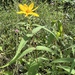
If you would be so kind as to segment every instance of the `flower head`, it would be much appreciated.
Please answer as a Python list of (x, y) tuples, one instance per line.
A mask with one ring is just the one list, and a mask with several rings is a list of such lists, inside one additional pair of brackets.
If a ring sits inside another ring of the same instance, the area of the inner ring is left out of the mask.
[(19, 30), (17, 29), (13, 31), (15, 31), (15, 33), (19, 33)]
[(19, 14), (25, 14), (25, 17), (29, 16), (27, 15), (32, 15), (38, 17), (40, 16), (38, 14), (34, 12), (38, 7), (37, 6), (34, 10), (33, 7), (34, 9), (34, 3), (31, 3), (29, 6), (25, 4), (24, 5), (20, 4), (19, 3), (19, 7), (21, 11), (17, 12)]

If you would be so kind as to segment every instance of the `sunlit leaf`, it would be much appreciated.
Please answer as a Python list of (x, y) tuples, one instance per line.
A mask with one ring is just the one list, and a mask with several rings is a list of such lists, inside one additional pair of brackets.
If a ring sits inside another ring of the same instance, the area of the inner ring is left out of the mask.
[(2, 47), (0, 45), (0, 50), (3, 51)]
[(43, 61), (48, 61), (48, 58), (40, 57), (39, 57), (34, 60), (38, 61), (38, 64), (41, 65)]
[(32, 30), (33, 35), (34, 34), (35, 34), (39, 31), (40, 31), (42, 27), (40, 26), (37, 27)]
[(57, 41), (57, 38), (55, 34), (51, 31), (48, 29), (44, 27), (42, 28), (54, 36), (56, 39)]
[(36, 46), (36, 50), (39, 50), (49, 52), (56, 54), (58, 54), (56, 52), (47, 47), (43, 46)]
[(61, 33), (59, 32), (57, 32), (56, 36), (57, 34), (57, 37), (60, 37)]
[(63, 30), (63, 29), (61, 21), (58, 21), (58, 31), (62, 32)]
[(73, 46), (72, 47), (72, 52), (74, 56), (75, 53), (75, 45)]
[(57, 59), (51, 62), (54, 63), (63, 63), (67, 62), (68, 63), (73, 62), (74, 58), (60, 58), (62, 59)]
[(70, 70), (69, 75), (71, 75), (71, 73), (75, 66), (75, 59), (74, 59), (71, 65), (71, 66)]
[(33, 51), (34, 50), (36, 49), (34, 47), (30, 47), (32, 48), (29, 48), (22, 52), (18, 59), (22, 58), (23, 56)]
[(19, 22), (18, 24), (25, 25), (27, 23), (23, 22)]
[(19, 56), (18, 55), (21, 51), (23, 47), (24, 47), (28, 40), (27, 41), (27, 37), (26, 37), (22, 38), (22, 39), (18, 47), (18, 51), (17, 49), (16, 54), (15, 56)]
[(12, 72), (8, 71), (6, 71), (2, 73), (4, 74), (2, 75), (13, 75)]
[[(66, 66), (56, 66), (59, 68), (63, 69), (69, 73), (70, 71), (70, 67)], [(72, 69), (71, 74), (75, 74), (75, 69)]]
[(34, 34), (28, 34), (25, 36), (30, 37), (34, 36), (32, 35)]
[(17, 60), (20, 53), (22, 49), (25, 45), (27, 42), (27, 38), (22, 38), (22, 39), (19, 45), (18, 50), (17, 50), (15, 55), (12, 60), (3, 66), (0, 67), (1, 68), (7, 67), (8, 66), (15, 62)]

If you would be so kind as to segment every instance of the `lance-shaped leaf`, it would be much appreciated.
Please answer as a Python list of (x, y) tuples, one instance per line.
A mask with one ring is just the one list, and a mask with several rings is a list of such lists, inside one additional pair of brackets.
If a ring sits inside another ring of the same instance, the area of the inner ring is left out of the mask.
[(42, 29), (42, 26), (37, 26), (39, 27), (34, 28), (32, 31), (33, 34), (35, 34)]
[(27, 38), (22, 38), (22, 39), (19, 45), (18, 50), (17, 50), (15, 55), (10, 62), (9, 62), (3, 66), (0, 67), (1, 68), (7, 67), (8, 66), (15, 62), (17, 60), (22, 49), (25, 45), (27, 42)]
[(33, 51), (34, 50), (36, 49), (33, 47), (27, 49), (21, 53), (18, 59), (22, 58), (23, 56)]
[[(70, 67), (66, 66), (56, 66), (59, 68), (63, 69), (69, 73), (70, 71)], [(75, 69), (72, 69), (71, 74), (75, 75), (73, 74), (75, 74)]]
[(39, 65), (40, 67), (44, 59), (45, 61), (49, 60), (47, 58), (39, 57), (36, 59), (34, 59), (36, 60), (32, 62), (30, 66), (28, 71), (28, 75), (36, 75), (38, 71), (39, 67)]
[(47, 51), (45, 52), (50, 52), (57, 55), (57, 52), (50, 49), (50, 48), (43, 46), (36, 46), (36, 50)]
[(68, 63), (73, 62), (74, 58), (60, 58), (62, 59), (57, 59), (51, 62), (54, 63), (63, 63), (67, 62)]

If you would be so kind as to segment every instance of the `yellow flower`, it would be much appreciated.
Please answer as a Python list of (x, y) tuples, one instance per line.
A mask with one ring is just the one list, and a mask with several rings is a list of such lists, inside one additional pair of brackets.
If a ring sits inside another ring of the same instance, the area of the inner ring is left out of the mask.
[(34, 12), (38, 7), (37, 7), (34, 9), (33, 10), (34, 4), (35, 3), (31, 3), (29, 6), (25, 4), (24, 5), (20, 4), (19, 3), (19, 7), (21, 11), (17, 12), (19, 14), (25, 14), (25, 17), (29, 16), (27, 15), (32, 15), (38, 17), (40, 16), (38, 14)]

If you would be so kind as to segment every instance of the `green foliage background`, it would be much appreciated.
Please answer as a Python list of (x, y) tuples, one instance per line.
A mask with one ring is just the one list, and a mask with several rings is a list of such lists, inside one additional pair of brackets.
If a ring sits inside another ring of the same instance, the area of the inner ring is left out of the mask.
[[(40, 16), (39, 18), (32, 17), (28, 20), (24, 15), (19, 15), (15, 12), (19, 11), (18, 6), (19, 1), (15, 1), (13, 0), (13, 4), (12, 1), (12, 0), (6, 2), (2, 0), (0, 3), (1, 3), (0, 8), (0, 75), (66, 75), (74, 75), (75, 73), (75, 35), (75, 1), (73, 0), (52, 0), (50, 3), (48, 0), (42, 1), (44, 0), (33, 0), (31, 1), (35, 3), (35, 7), (37, 6), (39, 7), (37, 11)], [(20, 3), (25, 3), (30, 4), (31, 0), (24, 0)], [(18, 32), (15, 31), (18, 30)]]

